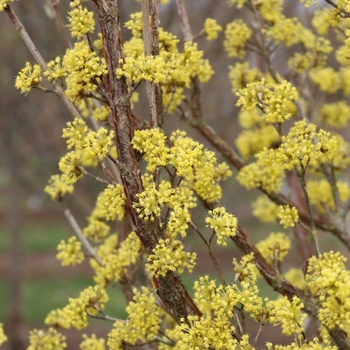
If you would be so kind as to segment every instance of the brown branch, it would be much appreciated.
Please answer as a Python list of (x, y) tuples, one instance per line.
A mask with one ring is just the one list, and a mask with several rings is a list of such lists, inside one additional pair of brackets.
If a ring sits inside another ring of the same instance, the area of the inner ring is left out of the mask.
[[(158, 7), (155, 0), (141, 0), (142, 11), (143, 35), (145, 56), (158, 55), (159, 53), (159, 24)], [(159, 84), (147, 81), (146, 86), (150, 115), (150, 127), (156, 127), (162, 125), (162, 119), (163, 109), (161, 88)]]
[[(96, 6), (97, 20), (100, 26), (103, 41), (105, 58), (108, 69), (108, 73), (106, 79), (106, 84), (107, 96), (111, 110), (116, 138), (115, 140), (118, 153), (118, 160), (124, 166), (121, 170), (121, 179), (123, 184), (126, 197), (126, 204), (128, 212), (136, 232), (147, 252), (151, 253), (156, 246), (158, 241), (162, 236), (162, 232), (159, 220), (158, 218), (151, 222), (140, 220), (132, 204), (138, 201), (137, 194), (143, 191), (140, 175), (140, 170), (136, 156), (131, 146), (131, 141), (134, 133), (133, 126), (133, 117), (131, 111), (130, 102), (128, 96), (128, 87), (124, 77), (118, 79), (116, 76), (116, 69), (119, 68), (124, 58), (123, 53), (120, 15), (117, 1), (113, 0), (93, 0)], [(169, 272), (166, 276), (158, 278), (158, 294), (166, 306), (169, 312), (178, 323), (183, 318), (186, 322), (189, 315), (196, 315), (201, 316), (200, 312), (182, 283), (181, 278), (175, 273)]]

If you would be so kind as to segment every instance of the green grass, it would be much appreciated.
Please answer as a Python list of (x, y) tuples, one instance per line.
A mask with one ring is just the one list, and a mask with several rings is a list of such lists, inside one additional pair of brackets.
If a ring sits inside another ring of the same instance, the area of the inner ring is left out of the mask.
[[(57, 245), (62, 239), (66, 239), (70, 237), (74, 232), (66, 225), (58, 223), (44, 223), (40, 224), (36, 224), (29, 224), (24, 227), (22, 231), (21, 241), (22, 249), (27, 253), (52, 252), (56, 250)], [(7, 252), (10, 248), (10, 232), (2, 228), (0, 231), (0, 253)]]

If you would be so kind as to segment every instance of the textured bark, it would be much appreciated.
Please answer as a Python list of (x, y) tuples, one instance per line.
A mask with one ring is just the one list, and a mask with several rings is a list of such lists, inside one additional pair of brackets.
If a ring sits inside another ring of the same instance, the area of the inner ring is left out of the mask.
[[(126, 197), (127, 209), (135, 229), (135, 230), (147, 252), (151, 253), (162, 234), (158, 219), (151, 222), (141, 220), (137, 215), (132, 205), (137, 199), (137, 194), (143, 191), (140, 174), (139, 166), (134, 152), (131, 146), (131, 141), (134, 133), (133, 126), (133, 118), (128, 97), (128, 89), (127, 84), (124, 78), (117, 79), (116, 74), (116, 69), (121, 65), (120, 61), (123, 60), (123, 47), (121, 31), (120, 17), (117, 0), (94, 0), (98, 21), (103, 38), (104, 52), (105, 59), (108, 67), (108, 73), (105, 84), (109, 103), (112, 113), (117, 146), (119, 163), (123, 165), (120, 171)], [(169, 311), (178, 323), (182, 318), (187, 321), (188, 315), (199, 315), (201, 314), (189, 295), (180, 278), (177, 274), (169, 272), (167, 276), (158, 279), (158, 294)]]

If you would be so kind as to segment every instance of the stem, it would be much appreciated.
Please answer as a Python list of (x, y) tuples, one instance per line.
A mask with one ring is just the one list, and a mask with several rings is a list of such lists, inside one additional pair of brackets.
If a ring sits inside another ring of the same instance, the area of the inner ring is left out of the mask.
[(227, 286), (227, 284), (224, 277), (219, 265), (214, 254), (213, 253), (211, 244), (211, 240), (214, 235), (215, 237), (215, 233), (212, 235), (210, 240), (208, 241), (206, 240), (204, 236), (195, 224), (191, 221), (190, 220), (190, 225), (199, 236), (205, 244), (206, 245), (208, 249), (207, 251), (212, 261), (216, 271), (220, 279), (221, 283), (223, 286)]
[[(101, 260), (94, 249), (84, 235), (81, 230), (78, 224), (68, 207), (64, 208), (64, 213), (68, 221), (76, 235), (83, 245), (88, 252), (90, 256), (94, 258), (98, 263), (98, 264), (102, 266), (103, 264)], [(61, 203), (63, 207), (63, 203), (61, 199)]]
[(184, 35), (184, 40), (187, 41), (191, 41), (193, 40), (193, 36), (190, 24), (185, 6), (183, 0), (176, 0), (176, 4), (180, 21), (182, 31)]
[(317, 231), (314, 220), (310, 201), (306, 187), (305, 176), (307, 165), (305, 166), (301, 164), (300, 163), (301, 168), (300, 172), (297, 168), (295, 170), (300, 182), (306, 205), (308, 213), (309, 223), (310, 227), (309, 232), (311, 233), (312, 237), (315, 247), (316, 253), (316, 257), (319, 257), (320, 253), (319, 242), (318, 243)]

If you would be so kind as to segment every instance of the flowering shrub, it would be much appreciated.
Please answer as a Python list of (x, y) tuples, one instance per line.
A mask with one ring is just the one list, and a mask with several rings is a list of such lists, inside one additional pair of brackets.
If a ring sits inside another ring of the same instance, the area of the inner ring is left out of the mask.
[[(74, 193), (76, 183), (90, 178), (103, 184), (104, 188), (97, 198), (85, 228), (81, 228), (68, 208), (64, 211), (74, 233), (67, 241), (58, 242), (58, 259), (65, 265), (76, 265), (89, 258), (94, 274), (94, 284), (82, 291), (78, 297), (69, 299), (64, 308), (51, 311), (45, 320), (48, 328), (29, 332), (30, 349), (65, 349), (66, 341), (61, 329), (74, 328), (79, 331), (87, 327), (91, 318), (100, 318), (113, 324), (106, 340), (83, 334), (80, 349), (122, 349), (126, 346), (149, 346), (159, 349), (256, 349), (263, 326), (269, 323), (289, 338), (289, 344), (283, 346), (273, 339), (262, 346), (266, 349), (350, 349), (350, 275), (344, 256), (319, 245), (320, 230), (337, 237), (350, 251), (348, 216), (350, 209), (350, 189), (347, 174), (350, 162), (350, 145), (338, 131), (348, 126), (350, 111), (347, 99), (350, 94), (350, 0), (324, 1), (328, 4), (312, 12), (312, 30), (298, 19), (283, 12), (283, 0), (233, 0), (217, 5), (242, 14), (225, 25), (212, 18), (206, 19), (200, 32), (208, 40), (218, 40), (222, 31), (222, 44), (232, 63), (228, 73), (242, 131), (231, 146), (205, 123), (200, 104), (200, 83), (207, 83), (214, 72), (191, 31), (187, 14), (182, 0), (177, 1), (185, 42), (160, 26), (157, 0), (141, 0), (143, 11), (129, 15), (131, 19), (122, 24), (117, 0), (93, 0), (93, 10), (82, 0), (70, 1), (67, 26), (75, 43), (63, 55), (46, 63), (25, 31), (15, 13), (13, 0), (0, 0), (0, 9), (8, 14), (30, 49), (36, 63), (27, 62), (16, 78), (15, 85), (25, 95), (34, 89), (57, 93), (73, 118), (62, 131), (68, 152), (59, 161), (59, 173), (52, 175), (45, 190), (55, 200), (65, 203), (65, 193)], [(220, 203), (223, 196), (221, 183), (233, 176), (233, 169), (238, 170), (237, 181), (246, 188), (260, 190), (262, 194), (253, 204), (253, 214), (263, 222), (275, 223), (281, 227), (254, 246), (240, 226), (238, 218)], [(184, 271), (191, 273), (200, 258), (187, 246), (185, 237), (198, 235), (215, 269), (217, 280), (203, 274), (193, 282), (193, 294), (181, 282)], [(202, 134), (216, 149), (216, 154), (178, 129), (166, 134), (166, 113), (179, 115)], [(222, 246), (225, 250), (230, 240), (244, 253), (241, 259), (233, 259), (231, 284), (226, 281), (215, 255), (215, 247)], [(126, 320), (117, 319), (104, 311), (105, 303), (114, 297), (108, 286), (120, 287), (129, 297)], [(140, 120), (133, 115), (132, 108), (141, 85), (146, 87), (149, 110)], [(286, 270), (284, 260), (295, 243), (302, 247), (302, 265)], [(279, 297), (262, 297), (258, 281), (263, 277)], [(291, 49), (283, 67), (274, 63), (275, 51), (284, 47)], [(117, 221), (128, 222), (129, 234), (118, 235), (110, 224)], [(199, 220), (192, 211), (201, 205), (208, 213)], [(254, 336), (247, 328), (248, 318), (260, 328)], [(131, 38), (123, 44), (122, 25), (132, 33)], [(310, 323), (319, 331), (310, 337), (306, 332)], [(0, 324), (0, 344), (7, 340)], [(326, 34), (333, 30), (335, 43), (331, 43)], [(223, 155), (227, 162), (218, 162), (218, 155)], [(328, 63), (336, 60), (334, 68)]]

